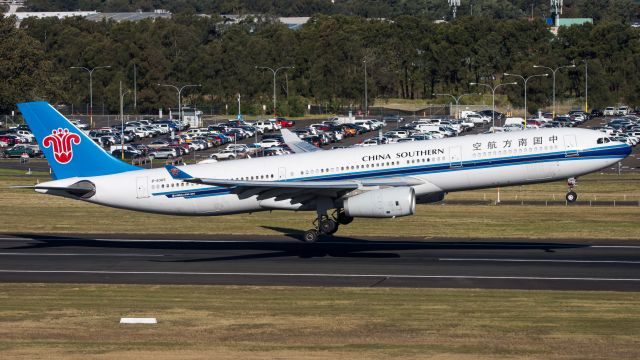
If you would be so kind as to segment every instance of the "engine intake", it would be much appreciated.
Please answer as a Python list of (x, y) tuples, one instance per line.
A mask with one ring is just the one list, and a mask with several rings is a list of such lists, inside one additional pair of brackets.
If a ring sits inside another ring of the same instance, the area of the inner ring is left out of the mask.
[(414, 189), (410, 187), (394, 187), (370, 191), (348, 198), (344, 202), (344, 206), (345, 214), (350, 217), (388, 218), (412, 215), (415, 213), (415, 208), (416, 202)]

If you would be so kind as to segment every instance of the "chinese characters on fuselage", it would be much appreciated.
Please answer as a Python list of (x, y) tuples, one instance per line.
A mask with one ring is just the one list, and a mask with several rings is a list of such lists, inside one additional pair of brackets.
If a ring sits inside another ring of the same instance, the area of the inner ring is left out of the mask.
[(499, 149), (522, 148), (530, 146), (547, 145), (552, 145), (557, 143), (558, 139), (557, 135), (552, 135), (546, 139), (541, 136), (529, 137), (525, 137), (519, 138), (515, 140), (508, 139), (500, 141), (493, 140), (486, 142), (476, 142), (472, 144), (474, 151), (491, 150), (495, 149)]

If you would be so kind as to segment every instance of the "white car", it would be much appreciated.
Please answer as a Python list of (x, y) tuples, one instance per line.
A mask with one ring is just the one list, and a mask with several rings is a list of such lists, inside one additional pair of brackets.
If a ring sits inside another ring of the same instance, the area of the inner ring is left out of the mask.
[(362, 120), (358, 120), (354, 121), (354, 124), (365, 128), (365, 129), (369, 131), (376, 130), (379, 128), (379, 125), (373, 121), (368, 119), (364, 119)]
[(28, 140), (28, 142), (35, 142), (35, 137), (30, 131), (26, 130), (18, 130), (15, 132), (20, 138)]
[(606, 107), (604, 111), (604, 116), (615, 116), (616, 114), (616, 109), (613, 107)]
[(475, 124), (488, 124), (491, 120), (490, 118), (482, 116), (478, 114), (468, 114), (466, 117), (467, 120), (472, 122)]
[(236, 153), (239, 152), (245, 153), (249, 150), (247, 146), (243, 144), (229, 144), (225, 149), (225, 151), (231, 151)]
[(256, 144), (260, 145), (261, 148), (267, 148), (279, 146), (281, 145), (281, 143), (278, 139), (268, 138), (270, 139), (265, 139), (258, 143)]
[(210, 154), (210, 159), (217, 160), (215, 161), (222, 160), (231, 160), (235, 159), (241, 155), (241, 152), (237, 152), (232, 150), (223, 150), (219, 152), (211, 155)]
[(388, 138), (389, 136), (394, 137), (396, 136), (400, 138), (405, 138), (409, 136), (409, 132), (404, 130), (393, 130), (385, 133), (384, 136)]
[(271, 131), (275, 130), (274, 125), (274, 124), (268, 121), (257, 121), (253, 123), (248, 124), (260, 130), (264, 133), (264, 132)]
[(629, 112), (629, 108), (626, 106), (620, 106), (616, 111), (616, 115), (618, 115), (623, 116), (628, 114)]

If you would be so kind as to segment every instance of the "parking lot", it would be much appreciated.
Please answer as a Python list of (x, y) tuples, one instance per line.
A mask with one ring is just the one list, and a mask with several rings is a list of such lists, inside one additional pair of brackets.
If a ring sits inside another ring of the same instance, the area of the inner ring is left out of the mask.
[[(209, 162), (234, 160), (249, 157), (284, 155), (290, 152), (279, 135), (279, 129), (263, 127), (262, 131), (254, 131), (259, 127), (251, 125), (268, 123), (264, 120), (242, 122), (235, 120), (221, 120), (207, 123), (207, 127), (199, 129), (185, 128), (179, 129), (175, 128), (172, 135), (167, 124), (163, 132), (131, 130), (139, 126), (144, 126), (158, 130), (161, 123), (148, 121), (149, 125), (132, 122), (124, 127), (132, 135), (137, 133), (136, 139), (128, 138), (124, 147), (139, 150), (141, 154), (125, 152), (125, 160), (146, 168), (160, 166), (166, 163), (181, 164), (193, 164), (205, 160)], [(287, 129), (299, 134), (313, 144), (325, 149), (359, 146), (374, 146), (380, 143), (390, 143), (400, 141), (402, 137), (410, 137), (418, 141), (445, 136), (466, 136), (491, 131), (490, 124), (486, 122), (468, 123), (452, 121), (446, 118), (398, 117), (385, 118), (378, 116), (365, 119), (358, 117), (350, 119), (341, 118), (313, 119), (281, 120)], [(31, 138), (30, 143), (3, 147), (2, 156), (10, 158), (0, 160), (0, 166), (8, 168), (43, 170), (48, 169), (47, 163), (33, 159), (42, 155)], [(92, 130), (85, 129), (97, 142), (101, 142), (106, 151), (115, 150), (114, 156), (121, 157), (119, 150), (119, 125), (108, 127), (96, 121), (97, 128)], [(595, 128), (609, 132), (611, 136), (618, 136), (617, 128), (606, 125), (612, 122), (615, 126), (617, 117), (594, 117), (571, 125), (585, 128)], [(612, 172), (627, 172), (640, 170), (640, 160), (637, 149), (618, 166), (604, 170)], [(628, 132), (636, 134), (639, 126), (638, 118), (629, 117), (630, 125)], [(372, 129), (363, 123), (368, 119), (382, 126)], [(18, 132), (28, 135), (28, 128), (18, 128)], [(2, 143), (2, 135), (0, 135), (0, 146), (10, 144)], [(510, 130), (508, 128), (497, 128), (496, 131)], [(349, 130), (356, 133), (349, 137)], [(445, 133), (443, 127), (451, 131)], [(77, 125), (85, 127), (80, 121)], [(337, 137), (334, 133), (343, 133)]]

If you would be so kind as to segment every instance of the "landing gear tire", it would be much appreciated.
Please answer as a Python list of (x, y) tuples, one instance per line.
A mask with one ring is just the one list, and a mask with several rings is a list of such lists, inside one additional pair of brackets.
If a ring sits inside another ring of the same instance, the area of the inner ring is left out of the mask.
[(317, 241), (319, 236), (318, 231), (315, 230), (315, 229), (311, 229), (307, 231), (304, 234), (303, 238), (305, 242), (309, 243), (313, 243)]
[(577, 199), (577, 194), (575, 192), (571, 191), (566, 194), (566, 198), (567, 202), (572, 203), (576, 201)]
[(330, 219), (325, 219), (320, 222), (319, 229), (321, 233), (327, 234), (331, 234), (335, 233), (338, 229), (338, 225), (334, 220)]
[(346, 225), (350, 224), (354, 219), (355, 218), (347, 216), (342, 210), (342, 212), (338, 212), (336, 219), (336, 220), (339, 224)]

